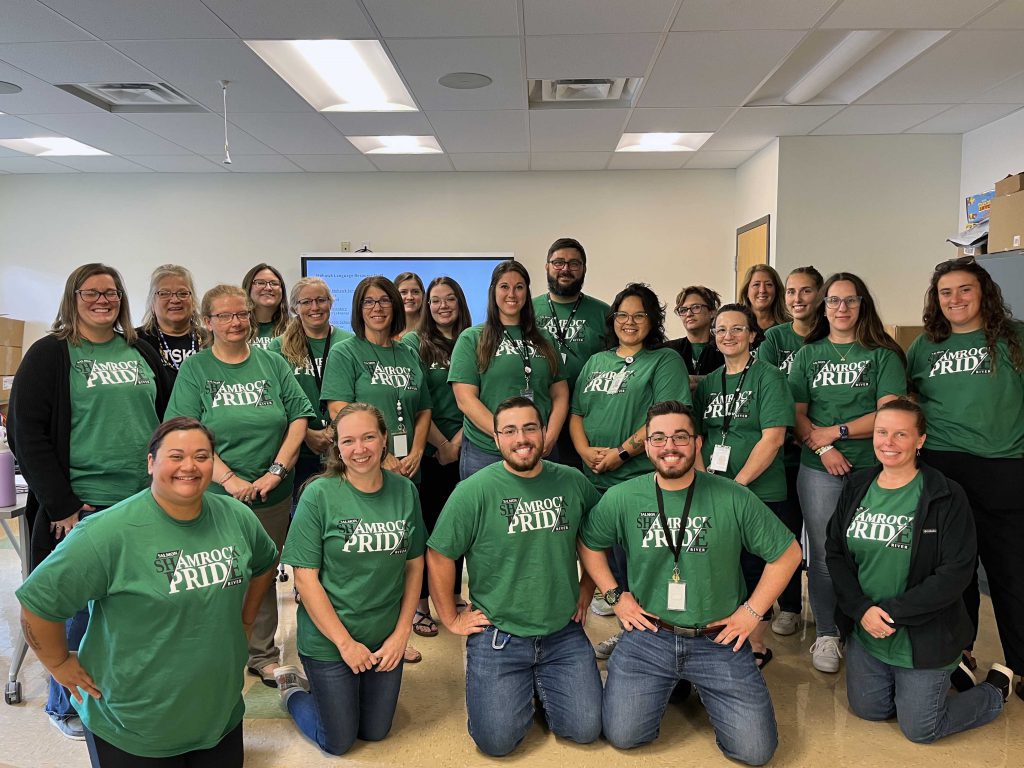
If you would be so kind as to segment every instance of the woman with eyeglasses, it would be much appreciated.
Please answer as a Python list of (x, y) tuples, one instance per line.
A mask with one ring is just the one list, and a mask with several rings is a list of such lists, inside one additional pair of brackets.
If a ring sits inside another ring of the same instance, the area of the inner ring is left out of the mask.
[[(751, 346), (759, 331), (757, 318), (747, 306), (736, 303), (721, 307), (715, 317), (712, 332), (725, 361), (724, 365), (704, 378), (693, 399), (703, 439), (701, 454), (707, 472), (725, 476), (750, 489), (787, 526), (790, 518), (782, 450), (787, 428), (794, 425), (794, 403), (784, 373), (752, 355)], [(748, 637), (758, 667), (763, 668), (774, 656), (763, 639), (773, 612), (769, 609)], [(742, 549), (740, 563), (748, 592), (753, 593), (764, 571), (765, 561)], [(800, 530), (790, 531), (799, 539)]]
[(737, 296), (737, 302), (751, 309), (757, 317), (760, 333), (754, 345), (756, 349), (764, 337), (764, 332), (773, 326), (786, 322), (790, 319), (784, 303), (781, 278), (776, 270), (767, 264), (755, 264), (748, 269)]
[(423, 312), (425, 294), (422, 279), (414, 272), (404, 272), (395, 277), (394, 283), (401, 297), (406, 320), (405, 328), (402, 333), (402, 337), (419, 329)]
[(267, 263), (260, 263), (251, 268), (243, 278), (242, 286), (252, 302), (253, 308), (254, 333), (249, 343), (266, 351), (271, 340), (285, 332), (290, 318), (284, 280), (279, 270)]
[(825, 531), (849, 472), (877, 465), (871, 443), (876, 409), (884, 403), (906, 394), (905, 353), (885, 331), (866, 284), (855, 274), (842, 272), (831, 275), (822, 287), (823, 300), (816, 311), (814, 325), (794, 358), (789, 380), (796, 405), (795, 435), (803, 444), (797, 487), (808, 543), (808, 580), (810, 601), (815, 618), (817, 638), (811, 649), (813, 667), (821, 672), (837, 673), (842, 653), (835, 619), (835, 597), (825, 561)]
[[(254, 330), (252, 326), (252, 302), (244, 288), (221, 284), (205, 292), (200, 309), (210, 336), (207, 347), (184, 362), (178, 374), (167, 411), (168, 417), (189, 416), (198, 419), (216, 435), (212, 492), (231, 496), (249, 505), (279, 550), (283, 544), (288, 526), (296, 463), (309, 421), (317, 416), (286, 360), (250, 343)], [(270, 687), (276, 686), (272, 671), (280, 664), (280, 652), (274, 642), (278, 621), (276, 590), (270, 589), (262, 601), (249, 641), (248, 671)]]
[[(459, 481), (459, 458), (463, 440), (463, 419), (451, 387), (447, 382), (454, 344), (463, 331), (472, 325), (472, 317), (461, 286), (452, 278), (444, 276), (433, 279), (427, 289), (427, 309), (419, 330), (406, 334), (401, 340), (417, 353), (424, 371), (432, 402), (431, 421), (426, 450), (421, 465), (420, 502), (428, 537), (432, 532), (446, 501)], [(429, 637), (437, 635), (438, 629), (429, 607), (429, 587), (424, 561), (424, 577), (412, 630), (418, 635)], [(456, 561), (454, 591), (457, 610), (464, 610), (467, 604), (462, 597), (462, 557)]]
[(333, 431), (330, 426), (330, 416), (326, 407), (322, 407), (321, 390), (326, 361), (334, 344), (354, 335), (349, 332), (331, 325), (330, 319), (333, 297), (325, 281), (317, 277), (305, 277), (294, 283), (289, 296), (289, 305), (293, 315), (283, 335), (271, 339), (268, 351), (279, 354), (290, 364), (296, 379), (318, 416), (309, 420), (296, 465), (292, 496), (293, 511), (304, 484), (314, 474), (321, 471), (323, 458), (333, 442)]
[(695, 392), (697, 387), (706, 375), (724, 364), (724, 359), (716, 346), (710, 330), (714, 316), (721, 304), (721, 298), (718, 293), (704, 286), (687, 286), (676, 297), (674, 313), (682, 322), (685, 333), (684, 337), (667, 342), (666, 346), (679, 354), (688, 369), (690, 393)]
[[(929, 439), (923, 454), (924, 460), (964, 487), (974, 515), (980, 559), (985, 568), (1004, 656), (1016, 675), (1024, 674), (1024, 582), (1019, 565), (1024, 546), (1024, 324), (1013, 318), (1000, 289), (986, 270), (969, 257), (937, 264), (927, 291), (923, 315), (924, 335), (915, 340), (907, 354), (910, 383), (929, 422)], [(976, 574), (964, 597), (976, 634), (980, 601)], [(1015, 692), (1024, 699), (1024, 686), (1018, 682)], [(972, 669), (976, 665), (969, 650), (965, 655)]]
[(564, 373), (560, 368), (553, 338), (537, 326), (530, 290), (530, 278), (525, 266), (514, 260), (508, 260), (494, 267), (488, 291), (487, 317), (484, 323), (467, 329), (460, 335), (453, 350), (448, 379), (462, 414), (465, 438), (460, 457), (460, 478), (465, 479), (480, 469), (502, 459), (493, 437), (493, 409), (508, 397), (523, 396), (533, 401), (547, 426), (544, 438), (543, 458), (551, 455), (566, 419), (569, 403), (569, 389)]
[(194, 302), (195, 291), (191, 272), (184, 267), (172, 264), (165, 264), (155, 269), (151, 276), (145, 314), (140, 327), (136, 328), (137, 335), (158, 351), (172, 383), (184, 359), (197, 353), (202, 346), (204, 333), (199, 315)]
[[(11, 394), (8, 438), (29, 488), (25, 514), (31, 531), (31, 553), (22, 553), (35, 568), (81, 520), (136, 493), (149, 485), (144, 452), (150, 436), (163, 417), (172, 385), (155, 349), (140, 341), (131, 323), (129, 304), (121, 275), (112, 267), (92, 262), (73, 271), (67, 280), (58, 311), (49, 333), (29, 348), (15, 375)], [(84, 739), (82, 726), (64, 688), (51, 678), (45, 710), (53, 723), (67, 738)], [(76, 651), (86, 627), (89, 612), (82, 610), (67, 622), (68, 649)]]

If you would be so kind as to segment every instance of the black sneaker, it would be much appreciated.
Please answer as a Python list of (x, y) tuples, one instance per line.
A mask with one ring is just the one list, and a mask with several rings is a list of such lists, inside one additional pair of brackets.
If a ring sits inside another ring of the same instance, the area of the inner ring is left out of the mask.
[(997, 663), (993, 664), (986, 678), (985, 682), (996, 688), (1001, 694), (1004, 702), (1008, 699), (1013, 678), (1013, 673), (1009, 668)]
[(956, 669), (951, 672), (950, 679), (951, 684), (957, 691), (962, 693), (974, 687), (977, 683), (977, 679), (965, 662), (961, 661)]

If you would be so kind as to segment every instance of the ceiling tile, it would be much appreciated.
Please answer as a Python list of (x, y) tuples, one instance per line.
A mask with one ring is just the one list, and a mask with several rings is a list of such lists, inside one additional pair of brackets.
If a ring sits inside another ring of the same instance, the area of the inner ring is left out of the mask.
[(1019, 104), (966, 104), (958, 105), (909, 129), (906, 133), (929, 133), (962, 134), (993, 122), (1020, 109), (1023, 105)]
[(42, 114), (71, 113), (99, 113), (103, 110), (42, 81), (14, 67), (0, 62), (0, 80), (15, 83), (24, 90), (16, 94), (0, 95), (0, 112), (25, 115), (37, 113)]
[(378, 135), (427, 135), (433, 133), (433, 129), (423, 113), (352, 113), (330, 112), (322, 114), (344, 135), (353, 136)]
[(1015, 103), (1024, 105), (1024, 72), (1022, 74), (1008, 79), (1000, 83), (993, 88), (970, 98), (969, 103)]
[(367, 157), (380, 171), (408, 172), (452, 171), (453, 167), (448, 157), (442, 154), (432, 154), (428, 155), (377, 155)]
[(692, 153), (680, 152), (614, 152), (608, 165), (608, 170), (648, 170), (679, 169), (689, 158)]
[(1007, 30), (1012, 29), (1024, 29), (1024, 0), (1005, 0), (971, 24), (969, 28)]
[(817, 106), (783, 107), (743, 107), (703, 145), (709, 150), (759, 150), (775, 137), (806, 135), (840, 111), (842, 106)]
[(242, 39), (319, 39), (323, 38), (354, 39), (376, 38), (376, 33), (357, 0), (315, 0), (311, 2), (283, 2), (279, 0), (204, 0), (205, 4), (213, 11)]
[(272, 149), (283, 154), (303, 154), (326, 155), (353, 154), (359, 152), (344, 137), (336, 127), (319, 114), (291, 114), (287, 113), (245, 114), (229, 114), (230, 121)]
[(672, 26), (672, 31), (705, 31), (761, 29), (768, 30), (804, 30), (812, 28), (827, 10), (834, 4), (836, 0), (685, 0)]
[[(455, 109), (526, 109), (526, 87), (522, 64), (519, 38), (489, 38), (407, 39), (389, 39), (387, 43), (397, 65), (422, 109), (450, 110)], [(494, 81), (486, 88), (470, 90), (454, 90), (440, 85), (437, 79), (450, 72), (473, 72), (486, 75)]]
[(529, 171), (529, 153), (480, 153), (458, 154), (450, 154), (450, 158), (457, 171)]
[(301, 172), (300, 168), (281, 155), (250, 155), (232, 154), (232, 162), (229, 166), (223, 163), (223, 155), (205, 155), (206, 159), (212, 163), (219, 163), (232, 173), (262, 173)]
[(376, 172), (376, 168), (361, 154), (354, 155), (288, 155), (288, 159), (307, 172)]
[(613, 77), (637, 77), (645, 75), (661, 38), (659, 34), (601, 34), (593, 35), (536, 36), (526, 37), (527, 78), (534, 79)]
[(240, 40), (157, 40), (153, 41), (119, 41), (112, 44), (139, 63), (207, 108), (218, 113), (222, 112), (222, 91), (218, 81), (222, 79), (230, 81), (228, 96), (229, 112), (263, 113), (268, 112), (313, 112), (313, 108), (306, 102)]
[(936, 29), (956, 29), (967, 23), (974, 16), (995, 4), (996, 0), (901, 0), (895, 3), (890, 0), (844, 0), (839, 6), (822, 24), (822, 28), (863, 29), (892, 29), (913, 28)]
[(220, 160), (213, 162), (195, 155), (180, 156), (164, 155), (156, 155), (152, 156), (131, 156), (127, 159), (156, 171), (171, 173), (212, 173), (227, 172), (226, 168), (220, 164)]
[(686, 162), (684, 168), (688, 170), (695, 169), (731, 169), (739, 166), (753, 155), (754, 151), (715, 151), (703, 150), (698, 152)]
[(542, 0), (524, 0), (526, 35), (588, 34), (611, 33), (662, 32), (668, 24), (676, 0), (631, 0), (627, 3), (620, 0)]
[(85, 40), (93, 39), (92, 35), (73, 24), (36, 0), (3, 0), (3, 23), (0, 27), (0, 42), (35, 42)]
[(659, 108), (633, 109), (625, 130), (627, 132), (713, 132), (719, 129), (735, 110), (730, 107), (710, 107), (706, 108)]
[(531, 170), (538, 171), (565, 170), (577, 170), (584, 171), (605, 169), (611, 157), (611, 152), (534, 152), (531, 156)]
[(677, 107), (740, 106), (802, 37), (800, 32), (786, 31), (732, 31), (728, 32), (671, 32), (636, 106), (643, 107)]
[(420, 0), (363, 0), (368, 11), (383, 37), (420, 38), (425, 37), (518, 36), (520, 31), (518, 10), (516, 0), (431, 0), (427, 3)]
[[(124, 118), (189, 150), (198, 154), (218, 154), (223, 152), (224, 138), (223, 120), (220, 116), (209, 114), (177, 114), (163, 115), (141, 114), (126, 114)], [(275, 154), (274, 150), (264, 145), (235, 126), (229, 126), (228, 135), (232, 152), (246, 155), (257, 154)]]
[(5, 114), (0, 116), (0, 139), (5, 139), (28, 138), (52, 135), (53, 131), (41, 126), (14, 116)]
[(951, 105), (924, 104), (926, 105), (883, 105), (849, 106), (833, 118), (812, 132), (812, 135), (862, 135), (899, 133), (928, 119), (949, 108)]
[(21, 156), (23, 157), (0, 157), (0, 170), (13, 174), (58, 173), (77, 173), (74, 169), (43, 158)]
[(434, 134), (448, 153), (505, 153), (528, 152), (530, 148), (528, 110), (508, 110), (474, 111), (464, 110), (444, 112), (427, 112), (426, 116), (434, 129)]
[(554, 152), (613, 151), (621, 136), (627, 110), (568, 109), (564, 110), (534, 110), (530, 112), (530, 125), (531, 147), (533, 152)]
[(84, 156), (80, 157), (60, 157), (60, 163), (76, 170), (84, 172), (109, 173), (146, 173), (151, 172), (150, 168), (143, 166), (121, 157), (107, 156)]
[(46, 0), (47, 5), (65, 17), (102, 39), (125, 39), (224, 38), (233, 36), (232, 32), (201, 0)]
[(144, 82), (153, 80), (156, 76), (104, 42), (83, 42), (15, 43), (0, 45), (0, 59), (9, 64), (49, 83), (122, 82)]
[(188, 150), (114, 114), (102, 112), (94, 114), (81, 114), (31, 115), (26, 118), (36, 124), (56, 131), (59, 135), (74, 139), (111, 153), (119, 155), (144, 154), (150, 155), (169, 154), (190, 154)]

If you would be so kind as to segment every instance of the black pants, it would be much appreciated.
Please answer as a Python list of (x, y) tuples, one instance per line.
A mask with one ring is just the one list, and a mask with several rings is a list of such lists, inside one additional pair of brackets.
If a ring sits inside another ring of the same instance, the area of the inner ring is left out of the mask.
[(242, 768), (244, 759), (242, 726), (240, 722), (234, 729), (224, 736), (218, 744), (208, 749), (197, 750), (170, 757), (151, 758), (134, 755), (119, 749), (87, 730), (85, 732), (92, 768)]
[(556, 442), (556, 448), (548, 458), (552, 461), (584, 471), (582, 459), (576, 451), (571, 439), (570, 433), (567, 420), (560, 433)]
[[(922, 454), (925, 461), (962, 486), (967, 494), (975, 519), (979, 557), (986, 570), (995, 617), (1006, 663), (1017, 675), (1024, 674), (1024, 571), (1021, 567), (1021, 556), (1024, 551), (1024, 459), (987, 459), (961, 452), (924, 450)], [(977, 572), (964, 595), (964, 602), (977, 633), (980, 605)]]
[[(799, 544), (802, 540), (803, 518), (796, 487), (796, 481), (799, 470), (799, 463), (786, 464), (785, 470), (787, 485), (787, 502), (775, 510), (776, 514), (794, 536)], [(804, 568), (802, 560), (800, 565), (778, 599), (780, 610), (797, 614), (802, 613), (802, 576)]]
[[(419, 487), (421, 509), (428, 537), (432, 532), (451, 493), (459, 481), (459, 461), (443, 466), (439, 464), (435, 456), (424, 457), (421, 462), (421, 481)], [(454, 594), (462, 594), (462, 576), (464, 557), (455, 561), (455, 577)], [(424, 558), (424, 571), (421, 592), (421, 599), (426, 599), (429, 595), (429, 588), (427, 574), (426, 558)]]

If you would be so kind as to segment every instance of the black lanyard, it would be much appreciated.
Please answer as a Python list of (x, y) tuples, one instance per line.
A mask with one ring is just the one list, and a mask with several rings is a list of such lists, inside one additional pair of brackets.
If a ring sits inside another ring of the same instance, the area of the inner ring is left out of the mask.
[[(748, 357), (746, 365), (741, 374), (735, 391), (733, 397), (733, 407), (730, 412), (727, 399), (723, 406), (725, 413), (721, 430), (724, 445), (728, 434), (732, 419), (739, 413), (740, 407), (740, 395), (745, 378), (755, 359), (752, 355)], [(726, 391), (726, 367), (722, 366), (722, 396), (725, 397)]]
[(309, 337), (303, 333), (309, 358), (317, 388), (318, 393), (322, 392), (323, 370), (324, 372), (331, 345), (331, 341), (333, 332), (333, 328), (329, 328), (328, 334), (325, 340), (324, 350), (318, 367), (316, 361), (316, 357), (313, 352)]
[[(157, 330), (165, 355), (166, 362), (175, 370), (180, 370), (180, 363), (173, 360), (171, 355), (172, 351), (162, 330), (158, 328)], [(191, 350), (190, 355), (196, 354), (196, 333), (193, 328), (189, 333), (191, 344)]]
[(581, 303), (582, 293), (576, 299), (563, 327), (559, 320), (553, 303), (549, 295), (547, 300), (554, 322), (554, 327), (555, 335), (560, 345), (567, 351), (572, 352), (567, 343), (567, 338), (565, 330), (571, 323)]
[(655, 477), (656, 496), (658, 507), (659, 520), (666, 538), (667, 543), (674, 557), (673, 581), (679, 581), (679, 562), (683, 547), (683, 540), (685, 533), (698, 473), (694, 472), (693, 480), (688, 488), (681, 519), (678, 539), (674, 544), (672, 538), (664, 508), (663, 492)]
[(503, 326), (502, 330), (505, 337), (523, 361), (524, 378), (528, 389), (530, 385), (530, 375), (532, 372), (530, 353), (522, 330), (520, 327), (520, 334), (524, 337), (521, 341), (521, 346), (517, 346), (515, 341)]

